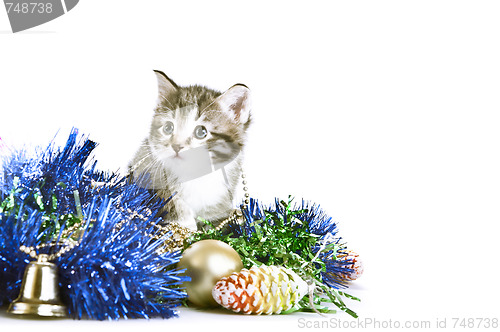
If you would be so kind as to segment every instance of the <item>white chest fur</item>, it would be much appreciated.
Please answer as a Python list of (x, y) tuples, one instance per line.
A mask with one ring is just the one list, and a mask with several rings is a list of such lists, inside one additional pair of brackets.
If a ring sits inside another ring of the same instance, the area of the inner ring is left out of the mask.
[(217, 205), (221, 200), (226, 199), (229, 189), (229, 185), (221, 169), (218, 170), (192, 180), (182, 183), (180, 187), (179, 198), (185, 202), (195, 214), (206, 209), (207, 207)]

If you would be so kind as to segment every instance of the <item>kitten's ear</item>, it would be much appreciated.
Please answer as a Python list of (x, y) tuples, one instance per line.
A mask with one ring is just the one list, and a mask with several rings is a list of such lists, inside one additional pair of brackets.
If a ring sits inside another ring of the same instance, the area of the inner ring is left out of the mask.
[(164, 73), (163, 72), (158, 70), (154, 70), (155, 73), (157, 78), (158, 84), (158, 103), (161, 103), (161, 101), (166, 99), (168, 102), (168, 96), (177, 91), (178, 90), (178, 86)]
[(251, 105), (251, 101), (250, 90), (245, 85), (241, 84), (236, 84), (230, 88), (220, 96), (217, 99), (218, 104), (222, 107), (225, 112), (230, 112), (236, 122), (243, 124), (247, 123), (250, 118)]

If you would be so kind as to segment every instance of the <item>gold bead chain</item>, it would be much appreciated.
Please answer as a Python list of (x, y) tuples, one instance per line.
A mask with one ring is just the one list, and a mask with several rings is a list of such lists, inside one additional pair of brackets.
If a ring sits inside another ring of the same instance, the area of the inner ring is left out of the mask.
[(22, 244), (19, 248), (20, 251), (25, 253), (29, 255), (32, 259), (38, 259), (39, 255), (43, 255), (36, 252), (41, 249), (48, 247), (63, 246), (58, 252), (53, 254), (47, 255), (47, 261), (51, 261), (62, 256), (64, 254), (70, 251), (79, 245), (81, 243), (67, 238), (64, 242), (60, 243), (43, 243), (34, 247), (28, 247)]

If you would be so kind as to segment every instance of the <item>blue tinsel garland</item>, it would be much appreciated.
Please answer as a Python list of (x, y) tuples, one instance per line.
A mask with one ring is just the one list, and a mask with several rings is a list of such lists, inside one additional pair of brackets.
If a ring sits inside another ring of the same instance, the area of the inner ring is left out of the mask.
[[(63, 231), (70, 226), (69, 221), (81, 220), (85, 222), (80, 245), (53, 261), (59, 268), (62, 294), (70, 316), (76, 319), (87, 318), (91, 319), (146, 318), (157, 317), (168, 318), (176, 315), (175, 309), (187, 295), (179, 287), (186, 279), (175, 267), (181, 253), (157, 253), (158, 249), (166, 239), (152, 240), (151, 236), (156, 234), (155, 223), (159, 220), (156, 215), (162, 203), (146, 190), (128, 182), (114, 174), (106, 174), (96, 170), (95, 163), (89, 162), (89, 157), (96, 144), (88, 139), (82, 138), (73, 129), (65, 146), (61, 150), (52, 145), (31, 155), (24, 150), (15, 151), (2, 161), (3, 180), (0, 186), (2, 205), (0, 209), (0, 298), (0, 304), (11, 302), (17, 297), (26, 265), (31, 259), (18, 249), (22, 245), (33, 247), (51, 241), (59, 241)], [(60, 246), (42, 248), (40, 253), (52, 253)]]

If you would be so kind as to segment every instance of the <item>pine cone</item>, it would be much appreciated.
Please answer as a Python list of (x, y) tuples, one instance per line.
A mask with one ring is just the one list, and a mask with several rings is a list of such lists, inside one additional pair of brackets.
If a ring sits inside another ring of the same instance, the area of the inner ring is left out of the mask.
[(308, 287), (307, 283), (293, 271), (283, 267), (277, 266), (267, 266), (263, 265), (259, 267), (254, 266), (250, 270), (244, 269), (239, 272), (235, 272), (217, 282), (212, 291), (212, 294), (216, 302), (227, 309), (246, 314), (277, 314), (290, 309), (307, 293)]
[(347, 251), (337, 254), (337, 260), (348, 262), (348, 264), (343, 265), (347, 268), (352, 272), (339, 274), (339, 276), (345, 280), (352, 281), (357, 279), (363, 274), (364, 268), (363, 264), (358, 254), (350, 250), (345, 250)]

